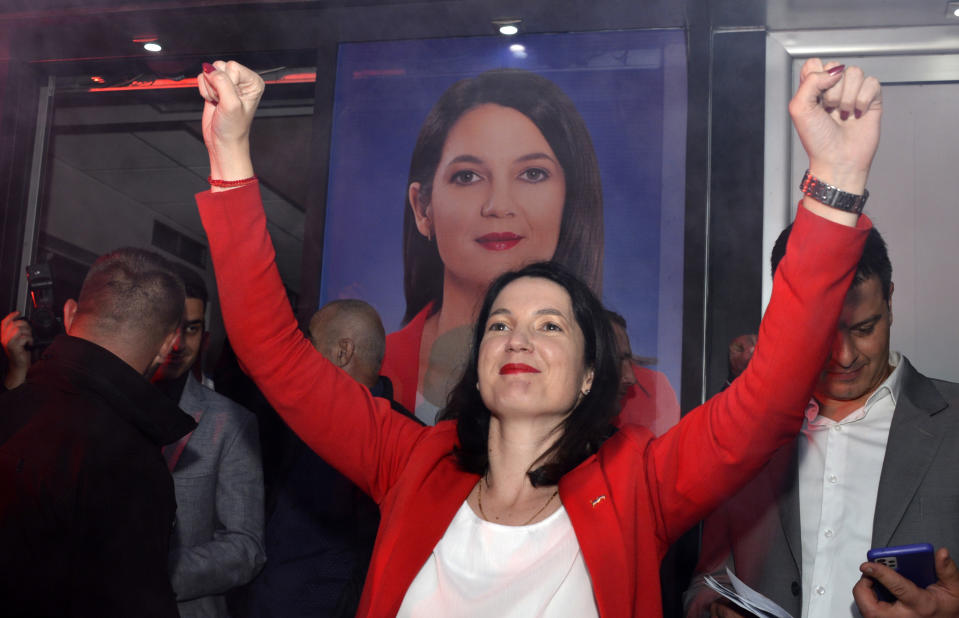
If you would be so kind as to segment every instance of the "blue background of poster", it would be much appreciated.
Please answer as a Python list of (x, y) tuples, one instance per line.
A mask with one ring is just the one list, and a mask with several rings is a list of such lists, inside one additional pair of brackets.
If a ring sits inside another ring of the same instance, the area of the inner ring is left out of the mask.
[[(341, 44), (336, 79), (320, 305), (335, 298), (363, 298), (378, 308), (388, 333), (399, 328), (405, 305), (402, 286), (402, 221), (410, 156), (422, 121), (441, 94), (454, 82), (492, 68), (511, 67), (534, 71), (551, 79), (572, 99), (590, 131), (599, 163), (603, 187), (605, 248), (603, 301), (627, 318), (634, 354), (658, 359), (653, 367), (666, 374), (677, 393), (680, 389), (682, 325), (686, 93), (686, 54), (684, 33), (678, 29), (613, 32), (466, 38)], [(524, 51), (510, 50), (520, 44)]]

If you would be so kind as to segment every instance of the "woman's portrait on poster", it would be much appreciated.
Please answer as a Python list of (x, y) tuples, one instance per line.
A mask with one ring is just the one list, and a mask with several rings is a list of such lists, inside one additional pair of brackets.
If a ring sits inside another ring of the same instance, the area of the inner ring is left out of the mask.
[(602, 191), (596, 157), (586, 126), (569, 98), (550, 80), (526, 70), (494, 70), (457, 82), (444, 93), (424, 122), (412, 155), (403, 228), (404, 289), (406, 301), (404, 323), (421, 337), (406, 337), (402, 332), (389, 336), (383, 373), (392, 379), (398, 400), (409, 403), (411, 352), (418, 356), (415, 407), (428, 417), (444, 405), (447, 393), (461, 373), (477, 303), (494, 277), (532, 262), (552, 259), (565, 265), (601, 295), (603, 240)]

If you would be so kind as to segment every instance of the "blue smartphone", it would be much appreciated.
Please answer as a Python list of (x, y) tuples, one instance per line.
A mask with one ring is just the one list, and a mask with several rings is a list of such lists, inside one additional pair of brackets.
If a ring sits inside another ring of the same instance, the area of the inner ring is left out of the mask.
[[(934, 550), (931, 544), (924, 543), (890, 547), (874, 548), (867, 552), (868, 561), (880, 563), (892, 569), (921, 588), (925, 588), (936, 581), (934, 558)], [(885, 587), (876, 582), (874, 589), (879, 600), (894, 603), (896, 599)]]

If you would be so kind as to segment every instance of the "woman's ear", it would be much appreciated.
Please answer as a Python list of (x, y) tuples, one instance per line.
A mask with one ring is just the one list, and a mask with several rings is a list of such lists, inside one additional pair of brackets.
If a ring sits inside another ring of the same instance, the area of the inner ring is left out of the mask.
[(429, 206), (422, 203), (421, 196), (421, 183), (414, 182), (409, 185), (408, 196), (409, 200), (417, 228), (420, 233), (429, 240), (432, 240), (433, 232), (433, 224), (431, 219)]
[(592, 368), (588, 368), (585, 374), (582, 387), (580, 390), (584, 396), (590, 392), (591, 386), (593, 382), (594, 375), (594, 371)]

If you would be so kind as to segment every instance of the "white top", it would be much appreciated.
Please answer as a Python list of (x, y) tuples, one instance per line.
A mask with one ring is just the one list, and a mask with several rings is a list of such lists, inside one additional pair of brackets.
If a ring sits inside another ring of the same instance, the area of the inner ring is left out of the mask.
[(589, 618), (598, 616), (590, 579), (568, 515), (563, 507), (542, 521), (527, 526), (508, 526), (487, 522), (476, 515), (465, 500), (442, 538), (408, 589), (398, 613), (399, 617), (439, 617), (478, 616), (523, 618), (572, 616)]
[(803, 618), (835, 618), (861, 615), (853, 602), (852, 589), (860, 577), (859, 567), (871, 546), (872, 528), (880, 477), (889, 430), (901, 387), (900, 354), (892, 352), (888, 361), (895, 369), (867, 400), (864, 406), (837, 423), (818, 414), (819, 404), (812, 401), (807, 409), (798, 450), (798, 467), (802, 553)]
[(429, 426), (432, 426), (436, 424), (437, 417), (440, 407), (427, 400), (421, 392), (417, 389), (415, 401), (414, 414), (420, 421)]

